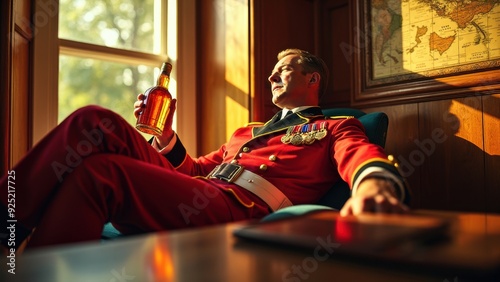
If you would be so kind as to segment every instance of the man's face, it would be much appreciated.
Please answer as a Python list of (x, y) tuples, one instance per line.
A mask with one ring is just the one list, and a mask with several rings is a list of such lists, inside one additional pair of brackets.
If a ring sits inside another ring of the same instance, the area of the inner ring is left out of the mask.
[(308, 96), (310, 95), (308, 87), (311, 74), (303, 74), (303, 70), (302, 66), (298, 64), (299, 56), (291, 54), (293, 55), (288, 55), (283, 58), (276, 64), (274, 69), (268, 79), (271, 84), (272, 96), (272, 102), (279, 107), (291, 109), (301, 106), (308, 105)]

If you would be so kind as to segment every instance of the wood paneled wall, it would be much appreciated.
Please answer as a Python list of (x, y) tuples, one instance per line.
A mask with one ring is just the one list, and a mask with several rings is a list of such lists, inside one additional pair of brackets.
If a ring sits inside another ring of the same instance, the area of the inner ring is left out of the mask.
[[(386, 147), (386, 151), (398, 160), (402, 172), (407, 178), (413, 193), (412, 205), (416, 208), (470, 211), (500, 212), (500, 156), (499, 133), (500, 127), (500, 103), (498, 87), (491, 91), (478, 91), (462, 87), (469, 82), (466, 77), (450, 77), (456, 87), (449, 92), (463, 93), (439, 98), (432, 97), (442, 93), (434, 93), (439, 87), (431, 89), (425, 93), (425, 97), (410, 103), (401, 101), (397, 96), (385, 100), (377, 106), (371, 106), (367, 103), (360, 108), (367, 112), (382, 111), (388, 114), (390, 121)], [(352, 1), (349, 5), (333, 7), (335, 14), (350, 14), (349, 36), (345, 37), (344, 32), (334, 33), (333, 24), (330, 33), (323, 33), (326, 38), (335, 36), (344, 37), (335, 39), (336, 42), (350, 42), (350, 45), (356, 47), (354, 40), (359, 29), (356, 25), (356, 16), (350, 6), (360, 1)], [(351, 75), (348, 80), (353, 85), (363, 79), (353, 70), (354, 64), (347, 64), (348, 71)], [(350, 87), (351, 104), (357, 93)], [(345, 93), (337, 91), (334, 86), (333, 95), (342, 95)], [(498, 73), (487, 72), (498, 81)], [(344, 82), (333, 78), (334, 85)], [(327, 55), (328, 49), (322, 52)]]
[(484, 175), (485, 175), (486, 211), (500, 212), (500, 132), (500, 94), (494, 94), (496, 95), (487, 96), (482, 98), (483, 131), (484, 145), (483, 151), (485, 168)]
[[(0, 105), (0, 113), (1, 117), (0, 122), (0, 129), (2, 136), (0, 153), (1, 163), (0, 167), (1, 171), (0, 174), (4, 176), (9, 168), (10, 144), (10, 120), (11, 80), (10, 65), (11, 67), (11, 50), (12, 48), (10, 40), (0, 40), (0, 91), (7, 94), (2, 95), (3, 101)], [(10, 34), (12, 30), (12, 1), (2, 1), (0, 4), (0, 19), (2, 22), (0, 25), (0, 34)]]
[[(277, 1), (254, 0), (252, 22), (255, 65), (253, 72), (255, 78), (253, 116), (256, 120), (266, 120), (277, 111), (268, 98), (269, 88), (263, 78), (276, 62), (275, 54), (283, 48), (296, 47), (312, 51), (324, 58), (331, 71), (329, 95), (322, 100), (322, 107), (357, 107), (367, 112), (382, 111), (388, 114), (390, 120), (386, 151), (395, 156), (412, 189), (413, 195), (412, 204), (414, 208), (449, 210), (500, 212), (500, 91), (498, 87), (491, 90), (476, 90), (472, 87), (459, 89), (469, 81), (461, 81), (462, 77), (452, 77), (455, 89), (449, 92), (462, 93), (445, 96), (434, 95), (435, 88), (426, 92), (424, 97), (405, 102), (400, 99), (384, 97), (383, 101), (374, 100), (361, 106), (353, 103), (354, 92), (353, 85), (361, 79), (353, 70), (355, 50), (348, 48), (358, 47), (353, 40), (360, 31), (354, 25), (357, 15), (352, 13), (352, 6), (360, 1), (334, 0), (307, 0)], [(498, 73), (488, 73), (498, 80)], [(277, 10), (280, 16), (278, 21)]]
[(0, 128), (4, 136), (1, 147), (1, 156), (2, 162), (1, 173), (4, 174), (26, 153), (30, 146), (30, 123), (31, 117), (30, 112), (31, 86), (31, 50), (33, 34), (30, 23), (31, 15), (31, 1), (27, 0), (8, 0), (1, 3), (1, 34), (8, 40), (0, 40), (0, 54), (1, 59), (0, 76), (2, 83), (1, 89), (4, 94), (0, 109), (2, 116), (0, 124)]
[(252, 8), (253, 13), (251, 27), (252, 31), (254, 64), (252, 73), (254, 77), (252, 90), (254, 99), (252, 105), (252, 121), (264, 121), (270, 119), (279, 109), (271, 103), (271, 92), (269, 83), (266, 79), (270, 73), (277, 61), (276, 55), (282, 50), (288, 48), (300, 48), (316, 54), (320, 54), (330, 69), (327, 94), (321, 100), (321, 105), (325, 107), (346, 107), (350, 105), (351, 86), (350, 77), (350, 68), (351, 60), (349, 52), (345, 50), (350, 43), (350, 30), (348, 26), (350, 16), (348, 1), (344, 0), (254, 0)]
[(201, 138), (198, 142), (198, 153), (205, 154), (216, 149), (222, 144), (226, 142), (234, 131), (243, 124), (248, 123), (250, 106), (249, 41), (249, 2), (245, 0), (206, 0), (197, 2), (198, 26), (198, 43), (199, 57), (197, 72), (199, 89), (198, 96), (199, 114), (198, 127), (191, 130), (199, 130)]
[(275, 0), (271, 1), (263, 0), (254, 0), (252, 8), (252, 24), (251, 28), (252, 32), (253, 56), (253, 67), (252, 71), (253, 77), (251, 90), (253, 99), (252, 104), (252, 114), (251, 119), (254, 121), (266, 121), (276, 113), (279, 109), (272, 104), (270, 84), (267, 79), (275, 65), (277, 61), (277, 54), (281, 51), (288, 48), (299, 48), (313, 52), (316, 52), (315, 47), (320, 45), (314, 43), (319, 32), (315, 28), (315, 24), (316, 13), (314, 1), (296, 0)]
[(476, 96), (399, 105), (365, 108), (367, 112), (382, 111), (388, 114), (390, 122), (387, 138), (386, 151), (395, 156), (413, 191), (412, 205), (417, 208), (469, 211), (479, 211), (500, 212), (500, 159), (499, 133), (500, 129), (500, 94), (492, 95)]

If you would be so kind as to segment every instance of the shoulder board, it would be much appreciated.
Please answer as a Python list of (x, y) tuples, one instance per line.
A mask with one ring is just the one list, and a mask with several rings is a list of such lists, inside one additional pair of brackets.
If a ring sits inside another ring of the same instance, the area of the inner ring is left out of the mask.
[(334, 119), (350, 119), (355, 117), (353, 116), (330, 116), (327, 118)]
[(255, 126), (264, 125), (264, 123), (262, 122), (251, 122), (249, 123), (248, 123), (244, 126), (246, 127), (251, 126)]

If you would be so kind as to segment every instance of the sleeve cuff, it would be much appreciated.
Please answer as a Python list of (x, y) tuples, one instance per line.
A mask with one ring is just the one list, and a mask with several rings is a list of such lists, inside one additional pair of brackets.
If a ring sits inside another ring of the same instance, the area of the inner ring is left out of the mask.
[(157, 144), (156, 138), (152, 138), (152, 147), (156, 149), (160, 154), (164, 155), (170, 152), (173, 148), (177, 141), (177, 136), (178, 135), (174, 134), (168, 145), (163, 148), (160, 149), (158, 142)]
[(378, 177), (388, 179), (394, 182), (397, 190), (399, 191), (394, 191), (399, 197), (401, 202), (405, 202), (406, 196), (406, 191), (405, 186), (402, 180), (398, 177), (389, 171), (383, 168), (379, 167), (368, 167), (362, 171), (356, 179), (353, 185), (352, 190), (352, 195), (353, 197), (356, 193), (360, 183), (365, 179), (371, 177)]

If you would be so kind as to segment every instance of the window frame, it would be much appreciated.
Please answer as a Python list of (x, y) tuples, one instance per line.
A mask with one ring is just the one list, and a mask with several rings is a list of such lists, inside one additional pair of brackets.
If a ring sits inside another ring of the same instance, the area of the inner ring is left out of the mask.
[[(196, 92), (197, 88), (196, 70), (196, 16), (196, 0), (165, 0), (164, 13), (174, 12), (175, 16), (163, 17), (162, 25), (166, 27), (166, 31), (161, 34), (166, 43), (161, 45), (167, 50), (161, 50), (160, 54), (152, 54), (91, 44), (59, 39), (58, 32), (59, 0), (54, 0), (47, 4), (45, 0), (34, 0), (33, 16), (34, 34), (32, 54), (32, 101), (29, 115), (31, 119), (31, 147), (33, 146), (57, 125), (58, 115), (58, 86), (59, 58), (60, 52), (69, 55), (77, 52), (80, 57), (84, 51), (90, 57), (99, 58), (111, 50), (114, 56), (106, 55), (106, 61), (111, 59), (124, 63), (132, 62), (157, 67), (159, 62), (168, 59), (173, 62), (175, 67), (171, 75), (173, 81), (177, 81), (175, 91), (182, 94), (181, 103), (177, 103), (177, 131), (183, 138), (183, 143), (190, 154), (198, 154), (198, 133), (196, 129), (198, 116)], [(175, 64), (179, 60), (183, 64)], [(170, 25), (175, 23), (175, 29)]]
[(159, 62), (165, 61), (168, 57), (166, 53), (156, 54), (146, 53), (124, 49), (114, 48), (105, 46), (86, 43), (59, 38), (59, 55), (63, 55), (87, 58), (92, 59), (101, 60), (119, 63), (134, 64), (140, 64), (154, 67), (158, 67)]

